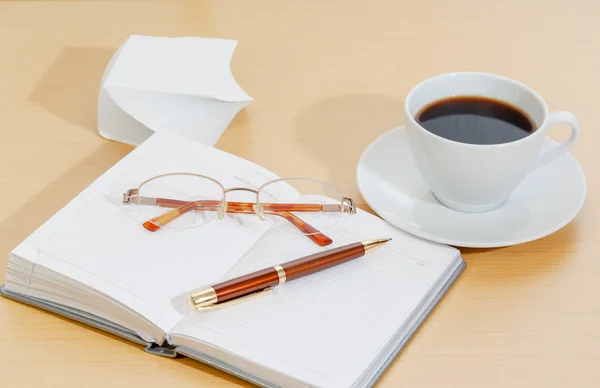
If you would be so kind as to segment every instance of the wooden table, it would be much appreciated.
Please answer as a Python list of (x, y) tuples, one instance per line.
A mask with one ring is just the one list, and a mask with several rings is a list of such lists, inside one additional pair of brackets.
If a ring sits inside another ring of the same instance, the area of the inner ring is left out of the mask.
[[(234, 76), (256, 101), (241, 111), (216, 146), (263, 165), (282, 176), (310, 176), (332, 182), (349, 195), (361, 199), (355, 182), (355, 168), (362, 150), (379, 135), (403, 123), (402, 101), (412, 85), (433, 74), (461, 70), (487, 71), (515, 78), (538, 90), (553, 110), (570, 110), (579, 117), (584, 133), (573, 151), (588, 177), (588, 198), (580, 215), (563, 230), (535, 242), (503, 249), (463, 250), (468, 266), (466, 272), (382, 378), (377, 387), (600, 387), (598, 359), (600, 352), (600, 198), (598, 104), (600, 61), (600, 5), (596, 0), (483, 1), (479, 0), (346, 2), (322, 1), (172, 1), (46, 1), (0, 2), (0, 127), (1, 135), (0, 170), (0, 279), (4, 279), (7, 253), (27, 235), (133, 148), (101, 138), (96, 129), (96, 105), (100, 77), (114, 50), (132, 33), (169, 36), (191, 35), (230, 38), (240, 41), (232, 62)], [(0, 387), (68, 386), (169, 387), (250, 387), (244, 382), (188, 359), (174, 360), (147, 355), (140, 347), (41, 310), (0, 298)], [(557, 138), (566, 135), (566, 127), (552, 133)]]

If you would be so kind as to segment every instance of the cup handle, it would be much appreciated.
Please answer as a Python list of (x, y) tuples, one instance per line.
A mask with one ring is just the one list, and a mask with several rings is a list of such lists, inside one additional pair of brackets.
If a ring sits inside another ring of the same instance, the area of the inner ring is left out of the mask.
[(536, 169), (562, 156), (573, 146), (580, 136), (581, 130), (579, 123), (575, 115), (569, 112), (563, 111), (549, 113), (546, 133), (556, 124), (568, 124), (571, 128), (571, 133), (567, 139), (549, 151), (539, 156), (537, 160), (534, 162), (532, 170)]

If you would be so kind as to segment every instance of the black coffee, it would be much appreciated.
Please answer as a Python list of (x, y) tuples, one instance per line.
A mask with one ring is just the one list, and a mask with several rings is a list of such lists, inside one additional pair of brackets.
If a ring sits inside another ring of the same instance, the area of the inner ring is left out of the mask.
[(415, 118), (420, 125), (432, 133), (450, 140), (465, 143), (483, 145), (507, 143), (521, 139), (529, 135), (535, 131), (536, 127), (533, 121), (523, 112), (518, 108), (501, 101), (483, 97), (460, 96), (439, 100), (427, 105), (418, 112)]

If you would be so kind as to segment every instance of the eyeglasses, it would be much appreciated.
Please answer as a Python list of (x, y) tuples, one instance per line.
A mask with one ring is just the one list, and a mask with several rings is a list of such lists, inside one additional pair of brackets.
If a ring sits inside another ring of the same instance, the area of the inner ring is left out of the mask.
[[(254, 214), (285, 232), (303, 234), (322, 247), (331, 244), (332, 240), (322, 232), (335, 225), (344, 214), (356, 214), (356, 205), (352, 199), (344, 196), (338, 189), (328, 183), (306, 178), (285, 178), (268, 181), (257, 189), (241, 187), (225, 188), (219, 181), (207, 176), (191, 173), (171, 173), (156, 176), (145, 181), (136, 188), (127, 190), (123, 195), (123, 204), (136, 204), (144, 218), (148, 218), (142, 226), (150, 231), (155, 232), (162, 228), (179, 229), (188, 229), (206, 224), (216, 218), (220, 220), (227, 214)], [(235, 191), (247, 192), (254, 198), (250, 201), (227, 201), (227, 195)]]

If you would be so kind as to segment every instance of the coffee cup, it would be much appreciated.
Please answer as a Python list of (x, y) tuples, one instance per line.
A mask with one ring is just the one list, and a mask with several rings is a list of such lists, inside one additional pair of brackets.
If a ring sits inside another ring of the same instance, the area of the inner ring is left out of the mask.
[[(503, 204), (528, 173), (561, 157), (570, 149), (580, 136), (580, 127), (577, 119), (572, 113), (563, 111), (549, 113), (547, 105), (537, 92), (517, 81), (494, 74), (470, 72), (458, 72), (438, 75), (421, 82), (408, 93), (405, 103), (406, 126), (411, 152), (420, 172), (436, 199), (448, 208), (463, 212), (484, 212), (492, 210)], [(567, 139), (547, 152), (541, 153), (542, 144), (550, 129), (557, 124), (569, 124), (571, 132)], [(495, 113), (483, 112), (484, 120), (474, 123), (469, 120), (478, 115), (449, 118), (453, 112), (471, 113), (478, 98), (479, 104), (497, 104)], [(419, 115), (427, 109), (433, 111), (428, 115), (439, 121), (437, 129), (432, 130), (434, 122), (421, 119)], [(512, 132), (502, 132), (507, 121), (520, 127), (511, 127)], [(518, 138), (511, 138), (521, 130), (525, 132)], [(443, 106), (432, 108), (437, 104), (443, 104), (448, 101), (445, 110)], [(471, 136), (471, 140), (461, 138), (461, 136)], [(445, 123), (439, 119), (452, 120)], [(488, 142), (486, 137), (494, 138)]]

